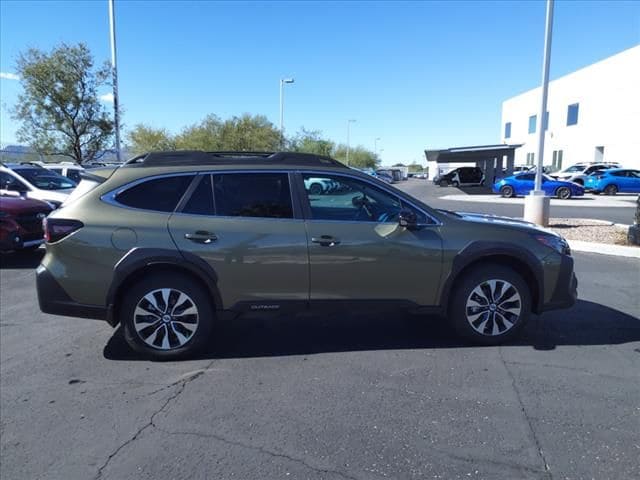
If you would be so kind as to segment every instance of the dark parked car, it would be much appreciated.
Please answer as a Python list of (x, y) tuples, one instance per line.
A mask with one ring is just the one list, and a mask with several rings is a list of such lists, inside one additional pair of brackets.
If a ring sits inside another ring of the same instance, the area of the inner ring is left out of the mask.
[(45, 217), (53, 210), (51, 206), (44, 202), (20, 196), (0, 196), (0, 251), (27, 249), (35, 249), (44, 242), (42, 222)]
[[(156, 152), (136, 158), (120, 168), (98, 169), (86, 174), (69, 202), (46, 218), (47, 252), (36, 272), (40, 308), (46, 313), (104, 319), (113, 326), (122, 323), (125, 338), (134, 350), (158, 358), (173, 358), (195, 352), (208, 344), (216, 320), (248, 312), (279, 312), (405, 309), (416, 312), (436, 314), (448, 319), (462, 336), (475, 343), (493, 345), (514, 339), (531, 314), (573, 305), (578, 287), (568, 244), (557, 234), (518, 220), (437, 210), (375, 178), (326, 157), (298, 153)], [(329, 192), (314, 192), (306, 180), (312, 178), (334, 182), (339, 187)]]
[(436, 176), (433, 181), (436, 184), (442, 186), (448, 186), (450, 185), (455, 187), (462, 186), (477, 186), (484, 185), (485, 179), (482, 169), (478, 167), (459, 167), (443, 175)]

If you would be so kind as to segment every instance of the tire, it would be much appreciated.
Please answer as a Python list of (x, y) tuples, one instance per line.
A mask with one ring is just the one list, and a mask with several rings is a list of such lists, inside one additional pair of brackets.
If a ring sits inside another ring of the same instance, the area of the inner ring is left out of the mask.
[(441, 180), (439, 183), (440, 188), (441, 187), (445, 187), (449, 185), (448, 184), (446, 180)]
[(505, 198), (510, 198), (514, 197), (514, 192), (515, 194), (513, 187), (509, 185), (504, 185), (506, 186), (501, 187), (500, 192), (501, 196)]
[(559, 187), (556, 191), (556, 197), (560, 199), (570, 199), (572, 195), (571, 190), (567, 187)]
[[(531, 310), (531, 294), (528, 286), (521, 276), (511, 268), (494, 264), (482, 264), (469, 271), (456, 285), (452, 293), (449, 314), (450, 320), (458, 333), (467, 340), (480, 345), (497, 345), (507, 342), (517, 336), (528, 320)], [(499, 296), (499, 302), (493, 302), (493, 295), (497, 292)], [(491, 292), (492, 298), (487, 298), (487, 292)]]
[(458, 186), (459, 188), (459, 183), (457, 181), (453, 181), (451, 184), (452, 186), (457, 188)]
[[(120, 310), (125, 339), (132, 349), (144, 356), (159, 360), (172, 360), (193, 355), (201, 350), (208, 341), (214, 321), (214, 313), (208, 292), (193, 278), (180, 272), (151, 275), (134, 284), (126, 293)], [(140, 310), (150, 312), (145, 318), (140, 314)], [(153, 311), (165, 313), (165, 315), (154, 314)], [(168, 311), (166, 307), (170, 307), (173, 302), (173, 308)], [(145, 297), (154, 300), (148, 302)]]
[(323, 190), (323, 188), (321, 184), (317, 183), (312, 183), (314, 184), (311, 184), (309, 189), (309, 193), (313, 195), (318, 195), (322, 194)]
[(605, 187), (604, 192), (607, 195), (614, 195), (618, 192), (618, 188), (616, 185), (610, 184), (612, 185), (607, 185), (607, 187)]

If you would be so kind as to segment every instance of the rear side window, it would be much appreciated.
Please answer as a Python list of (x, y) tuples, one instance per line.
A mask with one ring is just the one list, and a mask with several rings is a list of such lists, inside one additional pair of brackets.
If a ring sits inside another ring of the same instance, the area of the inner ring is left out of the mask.
[(210, 175), (204, 175), (200, 180), (198, 185), (185, 205), (182, 210), (183, 213), (202, 215), (214, 215), (215, 213), (212, 184)]
[(284, 173), (240, 173), (236, 174), (218, 174), (213, 176), (213, 181), (216, 216), (229, 216), (275, 218), (293, 218), (293, 212), (288, 175)]
[(187, 187), (193, 179), (193, 175), (180, 175), (182, 176), (164, 177), (145, 181), (126, 190), (116, 195), (115, 199), (117, 202), (130, 207), (141, 209), (165, 212), (173, 212)]

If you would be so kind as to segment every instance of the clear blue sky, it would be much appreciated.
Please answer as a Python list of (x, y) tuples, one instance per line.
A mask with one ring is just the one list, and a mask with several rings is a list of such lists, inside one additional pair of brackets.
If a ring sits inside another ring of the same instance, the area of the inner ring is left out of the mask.
[[(213, 112), (223, 118), (247, 112), (264, 114), (277, 125), (279, 78), (292, 75), (297, 83), (286, 87), (286, 130), (317, 129), (335, 141), (346, 142), (346, 119), (358, 120), (352, 127), (352, 142), (372, 149), (377, 136), (384, 163), (422, 161), (422, 149), (499, 142), (501, 101), (540, 84), (545, 8), (544, 1), (502, 2), (189, 2), (116, 0), (121, 103), (126, 127), (141, 122), (177, 131)], [(17, 52), (31, 46), (47, 50), (59, 42), (86, 42), (98, 60), (109, 60), (108, 0), (35, 2), (3, 0), (0, 4), (0, 71), (13, 73)], [(640, 1), (556, 1), (551, 78), (562, 75), (640, 43)], [(2, 143), (15, 142), (16, 123), (7, 115), (20, 89), (18, 80), (0, 79), (2, 111), (0, 133)]]

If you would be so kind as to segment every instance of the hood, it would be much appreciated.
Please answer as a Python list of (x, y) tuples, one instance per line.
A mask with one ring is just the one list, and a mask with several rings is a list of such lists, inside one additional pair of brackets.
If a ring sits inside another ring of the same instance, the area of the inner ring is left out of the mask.
[(52, 209), (47, 203), (37, 200), (19, 196), (0, 196), (0, 211), (8, 213), (12, 215), (20, 215), (35, 212), (44, 212), (49, 213)]
[(537, 232), (555, 236), (561, 236), (551, 230), (526, 221), (525, 220), (508, 217), (498, 216), (490, 214), (485, 214), (462, 212), (454, 212), (458, 215), (465, 221), (488, 224), (498, 225), (516, 228), (533, 232)]

